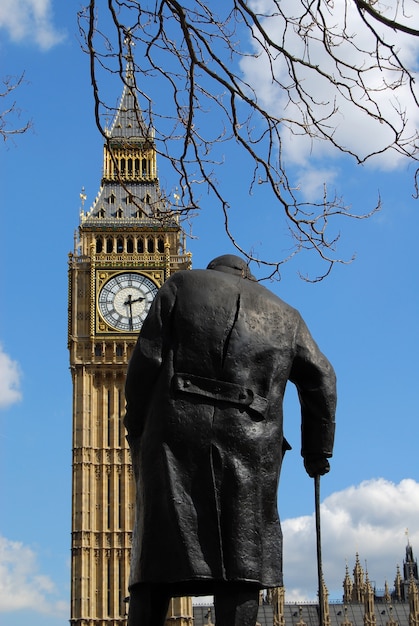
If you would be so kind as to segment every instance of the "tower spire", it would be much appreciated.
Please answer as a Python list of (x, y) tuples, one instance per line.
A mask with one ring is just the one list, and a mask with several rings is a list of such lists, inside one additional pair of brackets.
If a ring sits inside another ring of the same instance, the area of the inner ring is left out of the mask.
[(352, 592), (353, 586), (352, 581), (349, 574), (348, 564), (346, 562), (345, 577), (343, 583), (343, 591), (344, 589), (343, 600), (346, 604), (347, 603), (352, 601)]
[(129, 139), (136, 142), (143, 142), (151, 139), (154, 134), (152, 130), (147, 127), (144, 121), (142, 111), (138, 101), (137, 91), (135, 83), (134, 72), (134, 63), (131, 55), (127, 59), (124, 80), (124, 87), (118, 108), (112, 126), (107, 135), (112, 139), (123, 138), (125, 141)]
[(369, 580), (368, 573), (366, 577), (364, 597), (364, 626), (376, 626), (375, 604), (374, 599), (374, 594), (372, 586)]
[(409, 542), (409, 538), (408, 537), (406, 548), (406, 556), (404, 562), (404, 577), (405, 581), (409, 581), (412, 575), (417, 582), (418, 578), (418, 568), (417, 561), (418, 560), (414, 559), (412, 547)]
[(395, 589), (395, 594), (397, 602), (402, 600), (402, 581), (399, 564), (397, 566), (396, 575), (394, 583)]
[(131, 221), (133, 226), (139, 226), (138, 220), (145, 226), (144, 220), (155, 220), (155, 225), (159, 226), (162, 217), (175, 223), (173, 210), (161, 191), (157, 171), (157, 158), (153, 127), (145, 123), (135, 85), (133, 60), (130, 52), (128, 52), (123, 92), (112, 124), (108, 131), (104, 147), (103, 172), (100, 191), (89, 212), (83, 215), (83, 224), (95, 227), (99, 218), (103, 226), (107, 221), (112, 222), (116, 217)]
[(364, 578), (364, 572), (359, 560), (359, 555), (357, 551), (356, 555), (356, 559), (354, 568), (353, 573), (354, 580), (352, 590), (352, 602), (362, 603), (364, 598), (365, 587)]

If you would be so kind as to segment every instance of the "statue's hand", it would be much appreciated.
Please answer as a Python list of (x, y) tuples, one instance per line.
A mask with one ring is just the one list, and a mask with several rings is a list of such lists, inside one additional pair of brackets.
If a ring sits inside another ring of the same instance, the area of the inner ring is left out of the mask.
[(330, 466), (329, 462), (327, 458), (323, 456), (309, 456), (304, 459), (304, 465), (307, 472), (310, 477), (314, 477), (318, 475), (324, 475), (330, 471)]

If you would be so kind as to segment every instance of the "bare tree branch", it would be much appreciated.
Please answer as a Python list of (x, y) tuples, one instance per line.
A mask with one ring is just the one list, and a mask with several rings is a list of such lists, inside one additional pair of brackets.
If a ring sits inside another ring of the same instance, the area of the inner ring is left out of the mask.
[(24, 73), (18, 77), (8, 76), (2, 79), (2, 83), (3, 87), (0, 92), (0, 97), (1, 101), (6, 103), (6, 108), (2, 108), (0, 115), (0, 136), (5, 142), (12, 136), (25, 133), (31, 126), (33, 122), (29, 121), (25, 122), (22, 126), (16, 125), (14, 119), (15, 118), (20, 116), (20, 111), (15, 100), (10, 102), (10, 99), (16, 89), (21, 86), (24, 81)]
[[(418, 106), (415, 66), (409, 67), (399, 37), (415, 39), (419, 4), (413, 0), (411, 15), (404, 0), (394, 0), (391, 17), (379, 0), (345, 0), (335, 5), (334, 0), (228, 0), (216, 10), (203, 0), (182, 3), (178, 0), (108, 0), (107, 7), (92, 0), (79, 16), (80, 32), (89, 57), (96, 123), (103, 137), (107, 137), (104, 119), (116, 111), (106, 101), (101, 80), (110, 76), (120, 78), (126, 85), (125, 72), (127, 57), (133, 61), (136, 97), (154, 130), (158, 154), (170, 162), (178, 178), (180, 202), (176, 210), (186, 217), (200, 208), (203, 185), (223, 211), (225, 229), (232, 243), (249, 259), (266, 266), (269, 277), (280, 276), (280, 267), (301, 251), (311, 250), (322, 260), (325, 270), (319, 275), (305, 279), (319, 280), (329, 274), (334, 264), (347, 262), (338, 255), (339, 232), (335, 227), (341, 218), (364, 219), (380, 209), (381, 201), (364, 214), (352, 213), (338, 195), (329, 195), (326, 185), (321, 199), (308, 203), (295, 181), (285, 147), (291, 136), (309, 138), (313, 146), (325, 145), (359, 163), (390, 153), (418, 162), (419, 136), (412, 119)], [(249, 192), (254, 194), (260, 184), (269, 190), (273, 205), (284, 218), (294, 243), (293, 248), (276, 260), (263, 259), (245, 250), (232, 232), (229, 201), (215, 174), (223, 164), (226, 143), (239, 149), (250, 166), (247, 180)], [(355, 113), (380, 129), (376, 144), (359, 145), (342, 133), (342, 110)], [(260, 91), (248, 67), (266, 74), (266, 90)], [(151, 96), (158, 80), (159, 96), (151, 106)]]
[(404, 32), (405, 33), (416, 37), (419, 36), (419, 30), (411, 27), (407, 25), (393, 19), (388, 19), (382, 14), (377, 11), (373, 9), (373, 3), (367, 2), (363, 0), (355, 0), (356, 4), (361, 11), (364, 11), (375, 20), (396, 31)]

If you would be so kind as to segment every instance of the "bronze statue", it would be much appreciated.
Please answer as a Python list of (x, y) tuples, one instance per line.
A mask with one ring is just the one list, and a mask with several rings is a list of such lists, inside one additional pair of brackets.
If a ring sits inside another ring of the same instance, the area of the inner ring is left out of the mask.
[(282, 586), (282, 537), (277, 508), (277, 488), (284, 451), (289, 447), (283, 436), (282, 401), (288, 379), (296, 385), (301, 405), (302, 425), (302, 455), (309, 476), (320, 475), (329, 471), (328, 458), (332, 456), (336, 394), (334, 370), (315, 343), (299, 313), (253, 279), (244, 260), (229, 254), (214, 259), (205, 270), (179, 271), (169, 278), (158, 292), (143, 327), (129, 365), (126, 384), (127, 409), (125, 418), (137, 489), (136, 517), (131, 560), (129, 626), (163, 626), (170, 598), (176, 596), (214, 595), (217, 626), (255, 626), (260, 589)]

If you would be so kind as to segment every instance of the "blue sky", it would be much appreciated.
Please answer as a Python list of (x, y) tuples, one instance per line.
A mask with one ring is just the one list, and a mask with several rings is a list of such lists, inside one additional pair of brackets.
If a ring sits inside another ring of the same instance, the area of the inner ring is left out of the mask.
[[(0, 330), (0, 620), (9, 626), (65, 625), (68, 621), (70, 588), (71, 422), (72, 393), (67, 350), (67, 260), (78, 223), (81, 187), (86, 189), (88, 208), (99, 190), (102, 162), (102, 141), (95, 127), (87, 57), (80, 50), (76, 19), (78, 3), (9, 1), (0, 7), (0, 46), (1, 76), (25, 74), (25, 84), (14, 94), (24, 122), (29, 117), (34, 124), (29, 132), (0, 145), (1, 183)], [(413, 199), (413, 167), (396, 161), (357, 167), (333, 155), (322, 154), (314, 161), (301, 149), (294, 165), (297, 178), (318, 185), (325, 177), (358, 213), (371, 209), (380, 191), (384, 208), (369, 220), (340, 222), (342, 256), (357, 255), (352, 264), (337, 266), (324, 282), (312, 285), (300, 280), (297, 271), (310, 272), (318, 262), (307, 253), (284, 266), (281, 281), (267, 285), (301, 312), (320, 346), (337, 370), (339, 395), (335, 453), (330, 474), (322, 479), (324, 575), (333, 599), (341, 596), (346, 559), (351, 571), (357, 550), (378, 588), (393, 583), (397, 563), (401, 565), (408, 533), (415, 553), (419, 551), (419, 494), (417, 381), (419, 298), (418, 294), (419, 220), (417, 201)], [(284, 572), (287, 599), (315, 598), (316, 591), (315, 537), (313, 523), (313, 483), (305, 474), (299, 452), (299, 411), (292, 388), (286, 398), (285, 434), (294, 448), (285, 459), (278, 500), (284, 532)], [(285, 224), (264, 200), (263, 189), (250, 198), (242, 182), (241, 165), (227, 155), (220, 181), (232, 195), (232, 222), (244, 248), (271, 257), (278, 250), (286, 250), (290, 244)], [(195, 267), (203, 267), (217, 254), (234, 251), (223, 232), (222, 217), (211, 198), (203, 194), (201, 215), (193, 222), (193, 235), (188, 244)], [(160, 162), (161, 184), (170, 190), (176, 186), (172, 172)], [(115, 104), (121, 95), (117, 85)], [(37, 4), (39, 15), (31, 11)]]

